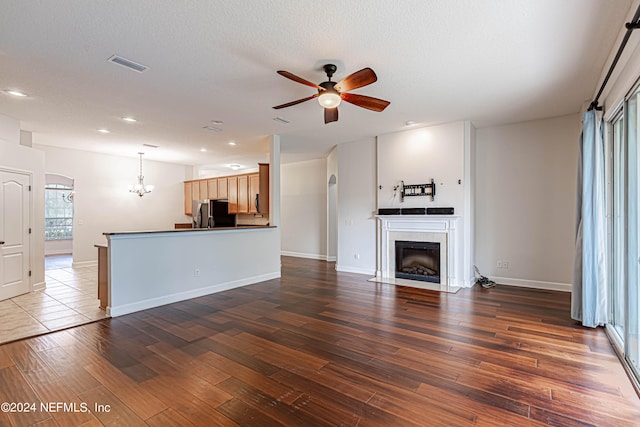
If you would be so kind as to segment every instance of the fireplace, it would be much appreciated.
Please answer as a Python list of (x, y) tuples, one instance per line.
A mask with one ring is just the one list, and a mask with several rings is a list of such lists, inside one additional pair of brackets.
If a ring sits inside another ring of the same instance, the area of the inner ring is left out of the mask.
[(440, 268), (441, 264), (440, 255), (440, 242), (418, 241), (409, 241), (395, 240), (395, 277), (400, 278), (423, 281), (427, 282), (440, 283)]

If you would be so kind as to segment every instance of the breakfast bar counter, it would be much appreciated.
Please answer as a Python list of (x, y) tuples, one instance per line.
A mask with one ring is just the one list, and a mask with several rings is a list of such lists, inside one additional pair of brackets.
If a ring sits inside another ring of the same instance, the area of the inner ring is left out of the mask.
[(280, 277), (280, 229), (275, 226), (237, 226), (205, 229), (183, 229), (113, 232), (103, 232), (107, 240), (106, 250), (108, 271), (108, 301), (106, 305), (107, 314), (113, 317), (129, 313)]

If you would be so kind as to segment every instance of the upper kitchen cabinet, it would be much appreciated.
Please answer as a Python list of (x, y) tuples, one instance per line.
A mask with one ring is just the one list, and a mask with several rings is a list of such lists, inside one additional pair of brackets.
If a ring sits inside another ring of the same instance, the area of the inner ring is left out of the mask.
[(263, 163), (259, 163), (259, 182), (257, 211), (260, 213), (269, 213), (269, 207), (270, 197), (269, 188), (270, 179), (269, 172), (270, 174), (269, 164)]
[(228, 192), (227, 196), (228, 204), (228, 214), (235, 214), (239, 213), (238, 206), (238, 180), (237, 176), (230, 176), (232, 177), (227, 177), (227, 181), (228, 185), (227, 186)]
[(206, 180), (202, 180), (200, 181), (199, 182), (199, 189), (200, 187), (199, 195), (199, 199), (195, 199), (197, 200), (204, 199), (209, 199), (208, 192), (208, 183)]
[(200, 190), (199, 181), (192, 181), (192, 185), (191, 189), (192, 193), (192, 200), (200, 200)]
[(228, 200), (228, 213), (233, 214), (264, 214), (269, 212), (269, 164), (259, 163), (259, 173), (244, 174), (188, 181), (184, 181), (184, 209), (185, 215), (192, 215), (192, 200)]
[(190, 181), (186, 181), (188, 182), (184, 182), (184, 211), (185, 215), (192, 215), (192, 187), (193, 183)]
[(216, 200), (219, 198), (218, 195), (218, 179), (208, 179), (207, 182), (208, 191), (208, 195), (207, 199), (212, 200)]
[(217, 179), (218, 183), (218, 199), (219, 199), (223, 200), (228, 199), (228, 182), (227, 177), (220, 177)]
[(249, 213), (259, 213), (259, 207), (260, 189), (259, 185), (260, 179), (260, 174), (252, 174), (248, 176), (249, 184)]
[(238, 200), (237, 209), (237, 213), (249, 213), (249, 198), (248, 175), (241, 175), (237, 177), (237, 202)]

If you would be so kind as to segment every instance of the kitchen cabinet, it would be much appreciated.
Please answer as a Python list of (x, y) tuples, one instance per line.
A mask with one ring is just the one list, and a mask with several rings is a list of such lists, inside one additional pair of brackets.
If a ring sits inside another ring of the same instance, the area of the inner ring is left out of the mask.
[(228, 213), (233, 214), (263, 214), (269, 212), (269, 164), (259, 163), (259, 173), (245, 174), (205, 179), (184, 181), (184, 215), (192, 215), (192, 200), (228, 200)]
[(218, 198), (218, 180), (216, 179), (211, 179), (207, 180), (208, 193), (208, 197), (206, 197), (210, 200), (217, 200)]
[(249, 213), (249, 200), (248, 175), (241, 175), (237, 177), (237, 213)]
[(227, 183), (228, 183), (227, 187), (228, 213), (231, 214), (238, 214), (238, 180), (237, 176), (232, 176), (227, 178)]
[(260, 187), (259, 185), (260, 181), (260, 174), (252, 174), (248, 176), (249, 186), (249, 190), (248, 194), (249, 198), (249, 206), (248, 213), (259, 213), (259, 209)]
[(260, 163), (259, 166), (259, 173), (255, 174), (250, 174), (248, 177), (249, 192), (248, 190), (249, 202), (249, 208), (248, 213), (258, 213), (265, 214), (269, 212), (269, 164)]
[(192, 200), (200, 200), (200, 190), (199, 181), (192, 181)]
[(226, 177), (221, 177), (217, 179), (218, 183), (218, 199), (219, 199), (223, 200), (228, 199), (228, 178)]
[(200, 181), (199, 182), (199, 199), (194, 199), (197, 200), (204, 199), (208, 199), (208, 184), (206, 180), (202, 180)]
[(192, 187), (193, 183), (190, 181), (186, 181), (188, 182), (184, 182), (184, 211), (185, 215), (192, 215)]
[(270, 196), (269, 187), (270, 179), (269, 172), (270, 174), (269, 164), (263, 163), (259, 163), (259, 188), (258, 207), (257, 211), (264, 214), (269, 212), (269, 208)]

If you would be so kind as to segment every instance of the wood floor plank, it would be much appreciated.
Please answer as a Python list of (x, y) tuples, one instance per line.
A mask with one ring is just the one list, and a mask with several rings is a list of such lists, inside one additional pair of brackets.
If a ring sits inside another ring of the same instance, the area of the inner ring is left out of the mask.
[(477, 426), (636, 426), (640, 417), (640, 402), (602, 328), (583, 328), (570, 318), (570, 294), (500, 285), (490, 289), (475, 287), (452, 294), (369, 282), (367, 276), (336, 272), (333, 264), (321, 261), (283, 257), (281, 278), (205, 296), (0, 346), (0, 399), (34, 401), (50, 399), (108, 405), (110, 410), (88, 414), (0, 413), (0, 426), (64, 425), (241, 426)]
[(145, 426), (145, 421), (135, 414), (135, 413), (128, 405), (121, 401), (112, 393), (104, 387), (99, 387), (81, 394), (80, 398), (87, 403), (90, 407), (95, 409), (99, 405), (105, 409), (98, 411), (94, 410), (92, 413), (104, 426), (125, 426), (130, 427)]
[(144, 420), (164, 410), (168, 407), (151, 394), (147, 393), (142, 387), (121, 372), (106, 359), (100, 363), (91, 364), (84, 368), (107, 389), (135, 413), (139, 417)]
[(231, 418), (227, 417), (221, 412), (216, 410), (216, 406), (200, 399), (191, 393), (190, 390), (184, 388), (177, 384), (172, 378), (160, 376), (147, 381), (141, 385), (146, 391), (160, 400), (169, 408), (174, 410), (194, 424), (200, 426), (234, 426), (238, 425)]

